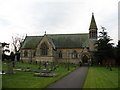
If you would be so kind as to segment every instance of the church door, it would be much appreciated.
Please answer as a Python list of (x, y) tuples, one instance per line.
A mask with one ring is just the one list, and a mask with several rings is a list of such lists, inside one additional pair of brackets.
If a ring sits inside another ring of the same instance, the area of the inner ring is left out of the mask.
[(83, 63), (88, 63), (88, 56), (86, 55), (84, 55), (82, 59)]

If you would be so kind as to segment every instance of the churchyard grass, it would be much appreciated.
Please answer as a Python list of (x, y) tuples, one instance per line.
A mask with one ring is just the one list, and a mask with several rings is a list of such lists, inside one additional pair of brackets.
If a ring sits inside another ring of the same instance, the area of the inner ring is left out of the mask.
[(118, 68), (113, 67), (111, 72), (110, 70), (109, 70), (104, 67), (100, 67), (94, 66), (92, 67), (90, 67), (85, 81), (84, 84), (83, 88), (118, 88)]
[[(50, 72), (53, 73), (58, 74), (58, 76), (54, 77), (37, 77), (33, 76), (34, 72), (29, 72), (17, 71), (13, 71), (16, 73), (12, 74), (7, 74), (2, 76), (2, 84), (3, 88), (44, 88), (51, 84), (52, 83), (58, 80), (69, 73), (74, 70), (78, 67), (76, 64), (76, 66), (71, 64), (70, 66), (69, 64), (70, 70), (68, 71), (64, 64), (60, 64), (58, 68), (54, 71)], [(17, 65), (14, 69), (19, 67), (20, 68), (25, 69), (23, 68), (30, 67), (30, 69), (34, 70), (38, 70), (39, 65), (32, 64), (22, 63), (17, 63)], [(3, 64), (3, 70), (6, 71), (7, 69), (7, 64)], [(43, 66), (43, 64), (41, 68), (45, 68)]]

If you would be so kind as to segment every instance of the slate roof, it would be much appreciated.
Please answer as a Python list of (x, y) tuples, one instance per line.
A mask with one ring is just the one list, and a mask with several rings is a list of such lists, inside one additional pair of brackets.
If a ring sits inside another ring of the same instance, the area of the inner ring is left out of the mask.
[(97, 26), (95, 21), (94, 14), (92, 12), (92, 16), (90, 25), (89, 30), (92, 29), (97, 29)]
[[(76, 48), (89, 47), (89, 43), (88, 39), (89, 41), (88, 36), (90, 34), (86, 33), (83, 33), (85, 34), (47, 34), (47, 37), (49, 41), (55, 50), (55, 48)], [(41, 40), (44, 36), (27, 36), (22, 47), (22, 49), (27, 49), (25, 48), (29, 49), (32, 48), (30, 49), (35, 49), (40, 42)]]
[(22, 49), (35, 49), (41, 40), (43, 36), (27, 36), (25, 39), (25, 40), (22, 46)]

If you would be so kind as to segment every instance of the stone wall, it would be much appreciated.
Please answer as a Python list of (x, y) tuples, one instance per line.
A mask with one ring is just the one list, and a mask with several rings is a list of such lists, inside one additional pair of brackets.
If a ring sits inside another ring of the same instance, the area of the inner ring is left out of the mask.
[(52, 57), (48, 56), (39, 56), (41, 57), (37, 57), (35, 58), (37, 62), (54, 62), (54, 57), (50, 56)]
[[(35, 50), (26, 49), (22, 50), (21, 51), (21, 60), (23, 60), (25, 62), (31, 62), (32, 60), (32, 62), (36, 61), (41, 62), (51, 62), (66, 63), (77, 63), (82, 62), (82, 57), (83, 55), (87, 55), (89, 59), (90, 57), (90, 55), (88, 51), (86, 50), (88, 49), (82, 49), (84, 48), (79, 49), (81, 48), (69, 49), (59, 49), (55, 50), (51, 49), (51, 47), (48, 48), (51, 50), (48, 50), (48, 55), (44, 56), (40, 54), (40, 50), (38, 53), (38, 50), (35, 54), (37, 55), (33, 56), (33, 52), (35, 52)], [(73, 53), (75, 50), (77, 54), (77, 58), (75, 58), (73, 57)], [(27, 51), (28, 53), (28, 57), (24, 57), (24, 51)], [(62, 56), (60, 59), (59, 54), (60, 50), (62, 52)], [(32, 53), (32, 58), (31, 55), (31, 51)]]
[[(81, 48), (82, 49), (78, 48), (74, 48), (76, 49), (57, 49), (56, 54), (56, 58), (57, 62), (63, 63), (61, 62), (70, 63), (79, 63), (81, 60), (81, 56), (83, 49)], [(75, 58), (74, 59), (73, 54), (75, 50), (77, 54), (77, 58)], [(59, 54), (60, 50), (62, 53), (62, 58), (59, 58)]]
[[(20, 59), (25, 62), (34, 62), (35, 60), (35, 49), (22, 49), (20, 52), (20, 56), (21, 58)], [(28, 54), (27, 56), (24, 55), (25, 53), (24, 54), (25, 50)]]
[(89, 43), (90, 47), (89, 46), (90, 50), (91, 51), (95, 51), (96, 50), (95, 47), (95, 41), (96, 43), (97, 39), (89, 39)]
[(82, 60), (78, 59), (56, 59), (58, 63), (76, 63), (76, 64), (80, 62)]

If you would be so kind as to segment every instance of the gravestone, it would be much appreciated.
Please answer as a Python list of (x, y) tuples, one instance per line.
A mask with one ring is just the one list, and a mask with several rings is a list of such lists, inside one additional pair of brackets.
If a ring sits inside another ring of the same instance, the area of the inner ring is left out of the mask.
[(51, 62), (51, 69), (53, 72), (54, 68), (54, 62)]
[(9, 55), (8, 64), (8, 69), (7, 73), (9, 74), (13, 74), (13, 70), (14, 64), (15, 56), (13, 52), (12, 51), (10, 57)]
[(46, 62), (43, 64), (45, 69), (48, 70), (48, 63)]
[(49, 70), (49, 66), (48, 68), (49, 63), (47, 61), (46, 66), (46, 70)]
[(12, 61), (8, 61), (8, 66), (7, 73), (9, 74), (13, 74), (13, 62)]
[(40, 71), (41, 67), (41, 62), (39, 62), (39, 66), (38, 68)]

